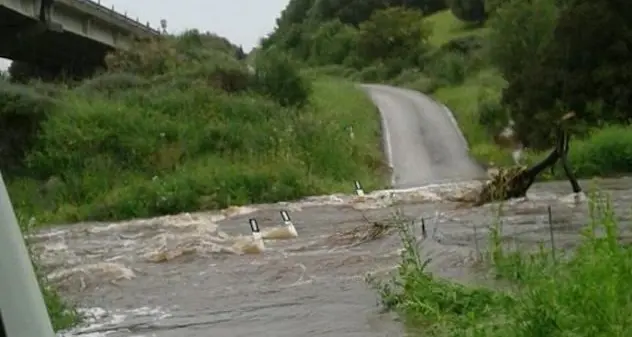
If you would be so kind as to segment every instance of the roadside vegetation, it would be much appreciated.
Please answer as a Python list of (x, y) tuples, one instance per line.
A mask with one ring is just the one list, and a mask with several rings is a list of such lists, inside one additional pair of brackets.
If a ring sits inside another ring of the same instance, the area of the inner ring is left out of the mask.
[(469, 142), (472, 155), (483, 163), (503, 166), (513, 164), (508, 152), (500, 150), (493, 140), (511, 118), (516, 121), (519, 136), (528, 149), (528, 163), (537, 160), (552, 146), (553, 123), (571, 109), (579, 116), (573, 131), (574, 141), (570, 156), (577, 175), (583, 177), (630, 172), (632, 168), (632, 146), (628, 124), (630, 119), (630, 89), (627, 85), (632, 75), (626, 66), (630, 36), (632, 12), (617, 5), (611, 0), (588, 1), (574, 0), (555, 1), (493, 0), (339, 1), (292, 0), (277, 21), (277, 29), (263, 40), (263, 48), (280, 48), (313, 71), (342, 76), (355, 81), (388, 83), (414, 89), (432, 95), (435, 99), (451, 108)]
[(496, 278), (502, 285), (496, 289), (462, 284), (438, 278), (426, 270), (426, 262), (421, 256), (419, 243), (412, 233), (412, 226), (401, 225), (401, 232), (404, 248), (399, 266), (390, 280), (382, 281), (372, 277), (369, 282), (378, 290), (384, 307), (400, 313), (414, 335), (443, 337), (450, 336), (496, 336), (500, 337), (537, 336), (625, 336), (632, 333), (632, 304), (630, 300), (632, 292), (627, 285), (632, 281), (632, 249), (619, 243), (619, 225), (608, 200), (591, 203), (591, 215), (582, 231), (584, 237), (572, 254), (549, 250), (549, 243), (529, 252), (510, 250), (501, 244), (502, 228), (498, 221), (490, 225), (489, 245), (480, 255), (476, 269), (488, 270), (492, 279)]
[(379, 114), (368, 98), (350, 82), (302, 73), (284, 53), (271, 50), (259, 54), (255, 61), (256, 72), (249, 72), (239, 49), (226, 42), (222, 49), (217, 49), (218, 37), (191, 31), (181, 36), (143, 42), (129, 52), (118, 52), (107, 56), (107, 71), (90, 79), (62, 84), (31, 84), (0, 83), (0, 134), (3, 154), (2, 170), (7, 175), (12, 199), (19, 212), (35, 217), (40, 224), (94, 220), (116, 220), (222, 208), (235, 205), (297, 199), (303, 196), (352, 191), (354, 180), (359, 180), (370, 189), (384, 187), (388, 173), (381, 149)]

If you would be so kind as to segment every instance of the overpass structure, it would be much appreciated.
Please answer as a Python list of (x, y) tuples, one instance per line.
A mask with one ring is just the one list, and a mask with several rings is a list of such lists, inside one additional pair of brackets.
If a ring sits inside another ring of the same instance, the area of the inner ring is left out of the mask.
[(95, 1), (87, 0), (0, 0), (0, 57), (7, 58), (16, 61), (23, 61), (44, 66), (84, 67), (102, 64), (103, 57), (108, 50), (128, 47), (134, 37), (147, 37), (156, 36), (161, 33), (147, 23), (142, 23), (116, 11), (100, 4), (100, 0)]

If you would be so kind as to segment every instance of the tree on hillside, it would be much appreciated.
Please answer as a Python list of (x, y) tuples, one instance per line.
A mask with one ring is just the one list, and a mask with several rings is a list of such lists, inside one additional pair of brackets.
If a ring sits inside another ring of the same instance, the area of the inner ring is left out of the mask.
[(622, 2), (615, 0), (572, 0), (561, 10), (552, 39), (543, 50), (539, 60), (523, 70), (521, 74), (511, 81), (503, 94), (503, 100), (512, 110), (517, 123), (522, 129), (517, 130), (530, 141), (532, 147), (544, 147), (550, 140), (549, 130), (543, 130), (534, 123), (548, 123), (566, 112), (560, 108), (576, 111), (585, 124), (596, 125), (602, 122), (629, 122), (631, 116), (629, 112), (632, 108), (632, 89), (629, 84), (632, 80), (632, 10)]
[(504, 5), (502, 9), (493, 16), (488, 23), (490, 29), (489, 36), (489, 54), (491, 61), (501, 72), (504, 78), (509, 81), (523, 73), (525, 68), (542, 57), (543, 48), (553, 39), (553, 32), (557, 23), (558, 9), (552, 0), (534, 0), (529, 2), (521, 1), (512, 1)]
[(420, 55), (424, 54), (427, 49), (427, 40), (430, 31), (429, 27), (425, 25), (421, 11), (402, 7), (391, 7), (386, 9), (375, 12), (368, 21), (362, 23), (359, 28), (359, 33), (357, 45), (357, 49), (359, 56), (368, 61), (384, 61), (404, 59), (409, 60), (418, 60)]
[(488, 15), (490, 15), (496, 12), (500, 7), (505, 5), (506, 4), (512, 2), (512, 0), (485, 0), (484, 2), (485, 10)]
[(422, 11), (425, 16), (430, 15), (447, 8), (446, 0), (396, 0), (393, 5), (403, 6), (412, 8), (416, 8)]
[(299, 24), (305, 21), (307, 17), (309, 12), (318, 0), (290, 0), (287, 6), (281, 13), (280, 17), (276, 21), (278, 27), (284, 27), (288, 25), (295, 24)]
[(320, 22), (337, 19), (344, 23), (356, 26), (370, 18), (370, 17), (375, 11), (386, 8), (389, 4), (389, 0), (316, 0), (314, 6), (310, 12), (310, 19)]
[(357, 29), (351, 26), (344, 24), (338, 20), (328, 22), (324, 23), (311, 35), (308, 44), (310, 48), (308, 61), (312, 64), (320, 65), (337, 64), (343, 64), (353, 52), (357, 35)]
[(300, 107), (307, 104), (311, 89), (310, 82), (301, 75), (296, 65), (292, 59), (276, 48), (272, 48), (258, 54), (255, 60), (255, 69), (254, 79), (255, 85), (259, 92), (278, 102), (281, 106), (288, 107), (292, 106), (296, 107)]
[(452, 13), (459, 19), (463, 21), (476, 23), (480, 23), (484, 22), (487, 18), (487, 13), (486, 15), (484, 0), (447, 0)]
[[(378, 11), (390, 8), (399, 7), (413, 10), (418, 14), (415, 18), (421, 20), (421, 13), (427, 15), (446, 8), (445, 0), (291, 0), (277, 20), (277, 27), (270, 35), (261, 41), (262, 48), (266, 49), (276, 46), (288, 52), (295, 58), (310, 61), (310, 63), (323, 64), (325, 59), (340, 60), (342, 51), (348, 44), (350, 35), (364, 23), (370, 19), (372, 15)], [(322, 39), (328, 36), (340, 42), (342, 46), (335, 45), (333, 41), (327, 42)], [(350, 47), (347, 51), (351, 59), (359, 60)], [(331, 61), (338, 64), (340, 61)], [(326, 48), (332, 48), (328, 52)]]

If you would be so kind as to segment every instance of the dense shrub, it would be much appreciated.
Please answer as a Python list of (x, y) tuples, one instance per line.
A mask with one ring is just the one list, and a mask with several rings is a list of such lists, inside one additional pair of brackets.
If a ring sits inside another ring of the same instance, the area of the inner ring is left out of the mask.
[(87, 94), (98, 94), (108, 96), (108, 97), (141, 87), (148, 84), (147, 80), (139, 76), (126, 73), (107, 73), (87, 80), (75, 88), (75, 91)]
[(532, 3), (525, 1), (514, 0), (505, 4), (497, 11), (489, 22), (490, 31), (489, 40), (489, 56), (492, 64), (500, 70), (505, 80), (510, 81), (519, 76), (533, 63), (542, 58), (543, 48), (552, 40), (558, 14), (558, 10), (554, 2), (547, 0), (536, 0)]
[(311, 90), (309, 82), (301, 75), (297, 66), (287, 55), (275, 49), (272, 49), (258, 54), (255, 63), (254, 83), (258, 91), (274, 100), (284, 107), (301, 107), (306, 104)]
[(354, 54), (357, 31), (354, 27), (346, 25), (338, 20), (326, 22), (319, 26), (314, 33), (310, 35), (309, 51), (308, 62), (314, 65), (338, 65), (351, 63), (350, 59)]
[(446, 0), (452, 12), (455, 16), (461, 20), (468, 22), (483, 23), (487, 18), (487, 14), (485, 10), (485, 5), (484, 0)]
[[(632, 43), (631, 12), (623, 7), (614, 6), (610, 1), (569, 1), (557, 10), (553, 2), (544, 1), (536, 4), (522, 5), (522, 10), (531, 10), (531, 17), (519, 26), (529, 25), (535, 28), (532, 34), (524, 34), (516, 44), (529, 45), (529, 50), (521, 51), (521, 55), (506, 55), (505, 60), (524, 58), (524, 63), (510, 72), (517, 75), (506, 75), (509, 84), (503, 96), (504, 103), (511, 109), (520, 128), (519, 132), (533, 148), (542, 148), (551, 142), (550, 130), (538, 127), (540, 123), (550, 124), (569, 110), (577, 112), (581, 124), (594, 125), (604, 122), (628, 122), (630, 118), (630, 89), (628, 84), (632, 78), (629, 48), (623, 47)], [(509, 30), (517, 26), (515, 20), (508, 20), (505, 29)], [(601, 102), (607, 109), (591, 109), (595, 102)], [(506, 9), (507, 5), (501, 8), (499, 14)], [(506, 31), (502, 36), (509, 36)], [(525, 60), (525, 55), (532, 57)]]
[(452, 52), (448, 53), (433, 56), (428, 65), (426, 65), (425, 72), (431, 76), (440, 85), (446, 86), (453, 85), (458, 85), (464, 81), (469, 70), (468, 60), (466, 56), (458, 52)]
[(393, 7), (374, 12), (369, 20), (362, 22), (359, 27), (357, 42), (357, 54), (368, 64), (377, 61), (388, 63), (394, 60), (401, 60), (408, 65), (418, 65), (420, 58), (429, 48), (427, 42), (430, 30), (423, 19), (423, 13), (417, 10), (407, 9), (403, 7)]
[(604, 128), (595, 130), (584, 140), (573, 142), (569, 156), (570, 163), (577, 174), (582, 177), (589, 177), (599, 175), (610, 175), (625, 172), (632, 172), (632, 129), (628, 126), (609, 126)]
[(50, 115), (56, 104), (54, 99), (26, 86), (0, 81), (0, 156), (2, 160), (0, 164), (0, 170), (20, 168), (19, 167), (25, 154), (34, 142), (40, 129), (40, 124)]
[[(380, 186), (384, 167), (380, 151), (378, 114), (363, 93), (350, 84), (337, 81), (317, 81), (315, 91), (309, 90), (313, 84), (286, 60), (263, 52), (259, 57), (254, 82), (249, 80), (241, 92), (225, 90), (208, 79), (208, 68), (224, 71), (223, 65), (198, 64), (156, 75), (105, 74), (64, 92), (40, 124), (41, 128), (32, 146), (26, 146), (27, 155), (23, 163), (27, 174), (11, 175), (9, 184), (17, 205), (23, 212), (36, 214), (44, 220), (120, 219), (222, 207), (236, 204), (293, 199), (304, 195), (325, 193), (348, 185), (348, 181), (362, 177), (368, 188)], [(348, 137), (346, 125), (354, 125), (355, 138)]]
[(502, 131), (502, 129), (509, 123), (509, 117), (507, 112), (500, 102), (500, 94), (493, 94), (482, 92), (478, 99), (478, 107), (479, 123), (486, 128), (490, 135), (495, 135)]

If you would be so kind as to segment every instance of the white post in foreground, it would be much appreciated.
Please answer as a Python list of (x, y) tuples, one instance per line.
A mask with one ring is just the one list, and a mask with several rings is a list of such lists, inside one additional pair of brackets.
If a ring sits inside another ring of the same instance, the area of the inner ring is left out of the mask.
[(11, 203), (8, 194), (4, 181), (0, 172), (0, 313), (7, 337), (55, 337), (55, 336), (30, 258)]

